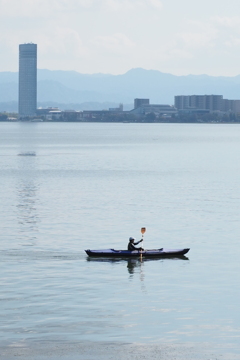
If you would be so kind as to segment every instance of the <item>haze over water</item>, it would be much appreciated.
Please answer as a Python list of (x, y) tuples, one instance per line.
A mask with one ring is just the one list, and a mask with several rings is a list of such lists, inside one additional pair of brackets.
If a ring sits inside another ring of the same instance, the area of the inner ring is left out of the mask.
[[(26, 346), (34, 342), (95, 342), (140, 343), (149, 345), (176, 344), (208, 347), (229, 359), (240, 356), (239, 282), (240, 278), (239, 250), (240, 190), (240, 125), (180, 124), (15, 123), (2, 123), (0, 134), (1, 227), (0, 244), (1, 289), (0, 301), (1, 343), (5, 345)], [(83, 249), (126, 248), (129, 236), (141, 239), (140, 228), (147, 228), (143, 247), (148, 248), (192, 248), (185, 259), (133, 260), (100, 261), (86, 256)]]

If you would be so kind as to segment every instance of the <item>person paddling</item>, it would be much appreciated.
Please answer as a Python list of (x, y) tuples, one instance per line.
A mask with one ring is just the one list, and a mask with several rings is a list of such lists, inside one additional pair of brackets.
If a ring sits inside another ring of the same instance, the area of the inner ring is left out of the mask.
[(145, 249), (141, 248), (143, 247), (137, 248), (134, 246), (136, 245), (143, 241), (143, 239), (139, 240), (138, 242), (134, 242), (135, 240), (135, 239), (131, 237), (129, 238), (128, 249), (129, 251), (133, 251), (135, 250), (142, 251)]

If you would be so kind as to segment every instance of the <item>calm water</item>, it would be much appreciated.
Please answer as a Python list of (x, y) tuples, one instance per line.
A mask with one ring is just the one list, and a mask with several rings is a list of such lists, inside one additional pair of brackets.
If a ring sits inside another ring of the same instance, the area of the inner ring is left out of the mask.
[[(1, 342), (10, 344), (28, 341), (85, 341), (108, 341), (154, 343), (208, 343), (218, 347), (222, 353), (230, 352), (240, 354), (240, 316), (239, 312), (240, 290), (240, 250), (239, 246), (240, 204), (240, 125), (133, 124), (0, 123), (0, 195), (1, 223), (0, 246), (1, 285), (0, 300)], [(143, 261), (101, 261), (88, 259), (83, 250), (89, 248), (126, 248), (129, 235), (140, 239), (140, 229), (144, 225), (147, 229), (144, 242), (144, 248), (174, 248), (191, 247), (187, 260), (171, 259)], [(36, 156), (23, 156), (30, 153)]]

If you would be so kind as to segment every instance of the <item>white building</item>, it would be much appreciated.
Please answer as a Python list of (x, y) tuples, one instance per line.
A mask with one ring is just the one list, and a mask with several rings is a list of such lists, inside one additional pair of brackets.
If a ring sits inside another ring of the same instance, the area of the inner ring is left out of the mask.
[(130, 113), (140, 116), (150, 114), (148, 113), (153, 113), (156, 115), (163, 116), (170, 115), (175, 115), (177, 114), (177, 110), (175, 107), (165, 104), (142, 104), (142, 105), (132, 110)]

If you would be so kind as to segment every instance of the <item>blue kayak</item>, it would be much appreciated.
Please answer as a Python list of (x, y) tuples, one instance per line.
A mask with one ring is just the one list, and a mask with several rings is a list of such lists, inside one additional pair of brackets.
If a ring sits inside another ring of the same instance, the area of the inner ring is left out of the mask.
[(93, 257), (106, 257), (113, 258), (111, 257), (117, 258), (115, 257), (127, 258), (146, 257), (150, 258), (171, 257), (179, 257), (184, 255), (190, 250), (189, 248), (179, 249), (172, 249), (160, 248), (162, 249), (142, 250), (136, 250), (132, 251), (124, 250), (106, 249), (100, 250), (85, 250), (88, 256)]

